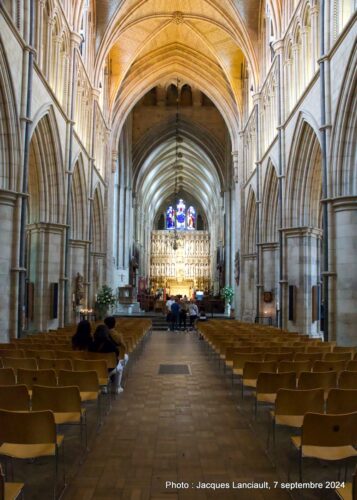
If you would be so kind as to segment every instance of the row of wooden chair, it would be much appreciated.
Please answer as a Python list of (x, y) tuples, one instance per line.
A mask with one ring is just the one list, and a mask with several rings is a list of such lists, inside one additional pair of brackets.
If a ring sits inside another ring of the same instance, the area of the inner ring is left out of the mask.
[(85, 360), (91, 360), (95, 361), (100, 360), (105, 360), (108, 365), (108, 369), (111, 369), (115, 367), (117, 363), (117, 358), (115, 352), (107, 353), (103, 353), (69, 350), (71, 351), (37, 350), (12, 350), (0, 351), (0, 367), (5, 366), (7, 362), (6, 359), (25, 359), (27, 358), (40, 360), (41, 359), (50, 359), (54, 360), (58, 359)]

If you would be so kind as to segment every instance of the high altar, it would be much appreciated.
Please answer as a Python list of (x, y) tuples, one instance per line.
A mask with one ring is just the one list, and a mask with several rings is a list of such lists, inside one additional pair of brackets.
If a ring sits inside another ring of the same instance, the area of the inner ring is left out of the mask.
[(154, 230), (152, 233), (151, 244), (151, 253), (150, 272), (151, 284), (155, 292), (159, 288), (166, 288), (167, 293), (173, 295), (184, 295), (191, 297), (195, 290), (206, 290), (210, 289), (211, 280), (210, 277), (210, 239), (208, 231), (181, 231), (179, 235), (179, 240), (178, 249), (174, 250), (171, 245), (173, 237), (172, 231), (166, 230)]

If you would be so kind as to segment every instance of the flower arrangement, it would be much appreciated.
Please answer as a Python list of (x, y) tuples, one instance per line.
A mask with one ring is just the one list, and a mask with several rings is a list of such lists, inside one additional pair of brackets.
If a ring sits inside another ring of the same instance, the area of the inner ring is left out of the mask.
[(229, 286), (225, 286), (225, 287), (221, 289), (221, 297), (224, 298), (227, 303), (231, 304), (232, 299), (234, 295), (234, 290), (233, 288)]
[(116, 302), (117, 300), (114, 294), (112, 289), (106, 285), (103, 285), (101, 290), (98, 292), (96, 301), (98, 305), (103, 306), (113, 306)]

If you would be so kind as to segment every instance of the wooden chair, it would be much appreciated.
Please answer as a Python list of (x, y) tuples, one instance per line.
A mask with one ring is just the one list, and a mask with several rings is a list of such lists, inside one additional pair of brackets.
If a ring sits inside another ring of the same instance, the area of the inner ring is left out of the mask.
[(353, 353), (351, 352), (339, 352), (333, 351), (335, 352), (330, 352), (325, 354), (324, 359), (324, 361), (349, 361), (353, 359)]
[(299, 452), (299, 481), (303, 482), (302, 466), (304, 458), (312, 458), (329, 461), (345, 461), (349, 458), (353, 457), (357, 457), (357, 451), (354, 447), (357, 441), (357, 412), (352, 413), (335, 415), (330, 414), (310, 413), (306, 414), (303, 421), (301, 436), (294, 436), (290, 438), (293, 445)]
[(0, 357), (3, 358), (24, 358), (25, 356), (25, 351), (22, 349), (5, 349), (0, 351)]
[(343, 389), (337, 388), (335, 389), (330, 389), (326, 403), (326, 413), (331, 414), (336, 414), (357, 412), (357, 389)]
[(57, 385), (57, 379), (56, 374), (54, 370), (34, 370), (18, 369), (17, 374), (17, 383), (26, 385), (30, 395), (31, 396), (33, 386), (36, 385), (52, 386), (52, 387)]
[[(275, 401), (275, 406), (274, 411), (271, 411), (270, 414), (272, 421), (273, 441), (275, 446), (276, 426), (284, 426), (296, 428), (300, 428), (302, 427), (304, 415), (308, 412), (314, 412), (323, 413), (325, 405), (324, 398), (324, 389), (311, 389), (307, 390), (293, 389), (278, 389)], [(270, 435), (270, 426), (269, 429), (267, 447), (269, 447)]]
[(357, 372), (357, 360), (351, 360), (353, 361), (349, 361), (346, 366), (346, 370), (348, 371), (352, 371)]
[(94, 360), (81, 360), (73, 359), (73, 367), (74, 371), (97, 371), (100, 386), (107, 387), (110, 381), (108, 377), (108, 368), (107, 361), (102, 359)]
[(237, 354), (235, 358), (233, 359), (232, 380), (232, 385), (234, 382), (234, 376), (242, 377), (243, 373), (243, 369), (246, 362), (251, 361), (263, 361), (264, 357), (264, 353), (246, 353), (242, 352), (242, 353)]
[(86, 410), (81, 407), (81, 400), (79, 388), (78, 386), (65, 386), (49, 387), (37, 385), (33, 385), (32, 402), (32, 410), (36, 411), (45, 410), (49, 410), (53, 411), (56, 425), (80, 425), (80, 443), (83, 444), (83, 428), (85, 431), (85, 448), (87, 448), (87, 435)]
[(88, 352), (87, 355), (87, 359), (95, 361), (102, 360), (106, 361), (107, 365), (107, 369), (110, 370), (114, 369), (117, 365), (118, 362), (116, 354), (114, 352), (106, 353)]
[(14, 411), (29, 411), (30, 407), (30, 400), (28, 391), (26, 385), (10, 385), (6, 386), (0, 386), (0, 408), (5, 410)]
[(357, 498), (357, 468), (356, 468), (352, 478), (352, 482), (350, 482), (346, 483), (344, 487), (337, 488), (335, 491), (338, 496), (341, 500), (356, 500)]
[(282, 388), (289, 389), (296, 389), (296, 373), (292, 372), (278, 373), (264, 372), (260, 372), (257, 379), (255, 397), (255, 418), (257, 414), (258, 403), (263, 403), (274, 404), (278, 390)]
[(56, 497), (57, 486), (58, 478), (59, 448), (63, 442), (63, 436), (56, 433), (56, 427), (53, 413), (50, 411), (38, 411), (25, 412), (9, 411), (0, 409), (0, 455), (13, 458), (27, 460), (47, 456), (53, 456), (55, 460), (54, 499)]
[(344, 370), (345, 370), (346, 365), (346, 361), (342, 360), (338, 361), (334, 361), (318, 360), (313, 363), (312, 371), (315, 372), (322, 372), (333, 371), (338, 373)]
[(15, 385), (16, 383), (16, 377), (13, 368), (1, 368), (0, 371), (0, 386), (3, 385), (7, 385), (5, 386), (11, 385)]
[(292, 352), (278, 352), (272, 353), (274, 352), (269, 352), (264, 354), (264, 361), (274, 361), (278, 362), (283, 361), (292, 361), (293, 359), (294, 353)]
[(312, 364), (311, 361), (307, 360), (305, 361), (280, 361), (278, 364), (278, 370), (277, 368), (278, 373), (289, 372), (295, 372), (298, 378), (301, 372), (306, 371), (311, 371)]
[(19, 497), (23, 498), (24, 483), (6, 482), (1, 465), (0, 466), (0, 500), (15, 500), (19, 498)]
[(321, 343), (320, 344), (320, 345), (313, 346), (309, 346), (309, 344), (306, 348), (306, 353), (321, 353), (325, 354), (331, 352), (332, 347), (331, 345), (327, 345), (327, 346)]
[(99, 398), (100, 388), (98, 375), (96, 371), (77, 371), (59, 370), (58, 377), (58, 386), (78, 386), (80, 391), (81, 401), (98, 401)]
[(60, 370), (58, 374), (58, 386), (76, 386), (79, 388), (81, 400), (83, 402), (97, 402), (97, 422), (99, 427), (101, 420), (101, 404), (99, 379), (96, 371), (74, 371)]
[(56, 359), (55, 358), (55, 351), (53, 350), (37, 349), (39, 350), (26, 349), (25, 353), (27, 358), (28, 357), (37, 359), (42, 358)]
[(55, 371), (56, 375), (58, 375), (58, 371), (61, 370), (73, 370), (73, 364), (71, 359), (57, 359), (39, 358), (38, 363), (39, 369), (50, 369)]
[(356, 389), (357, 391), (357, 372), (347, 371), (342, 371), (339, 376), (338, 383), (338, 387), (341, 389)]
[(327, 372), (304, 372), (300, 373), (298, 380), (298, 389), (310, 389), (323, 388), (325, 391), (325, 396), (327, 399), (328, 391), (329, 389), (337, 387), (337, 373), (329, 371)]
[(37, 360), (34, 358), (3, 358), (3, 362), (4, 368), (12, 368), (16, 371), (19, 369), (36, 370), (37, 368)]
[(76, 351), (70, 350), (72, 351), (61, 350), (57, 350), (55, 352), (56, 354), (56, 358), (59, 359), (73, 359), (71, 360), (78, 359), (87, 359), (87, 354), (89, 354), (85, 351)]
[(246, 387), (255, 389), (256, 387), (257, 380), (259, 373), (265, 372), (266, 373), (276, 373), (277, 367), (277, 363), (274, 361), (247, 361), (244, 365), (242, 379), (242, 399), (244, 396), (244, 388)]
[(299, 352), (294, 354), (294, 361), (311, 361), (311, 363), (312, 363), (318, 360), (322, 360), (324, 356), (324, 352), (307, 352), (303, 353)]

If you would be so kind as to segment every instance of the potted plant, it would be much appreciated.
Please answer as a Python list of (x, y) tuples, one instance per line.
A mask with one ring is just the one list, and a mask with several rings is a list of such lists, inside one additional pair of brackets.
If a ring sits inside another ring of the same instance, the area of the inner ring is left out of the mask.
[(229, 286), (225, 286), (221, 291), (221, 297), (224, 298), (225, 302), (225, 314), (229, 316), (230, 318), (231, 311), (231, 307), (232, 299), (234, 295), (234, 290), (233, 288)]
[(106, 285), (103, 285), (101, 289), (97, 295), (95, 307), (97, 312), (98, 319), (103, 319), (107, 316), (109, 307), (113, 306), (116, 302), (116, 298), (114, 294), (112, 289)]

